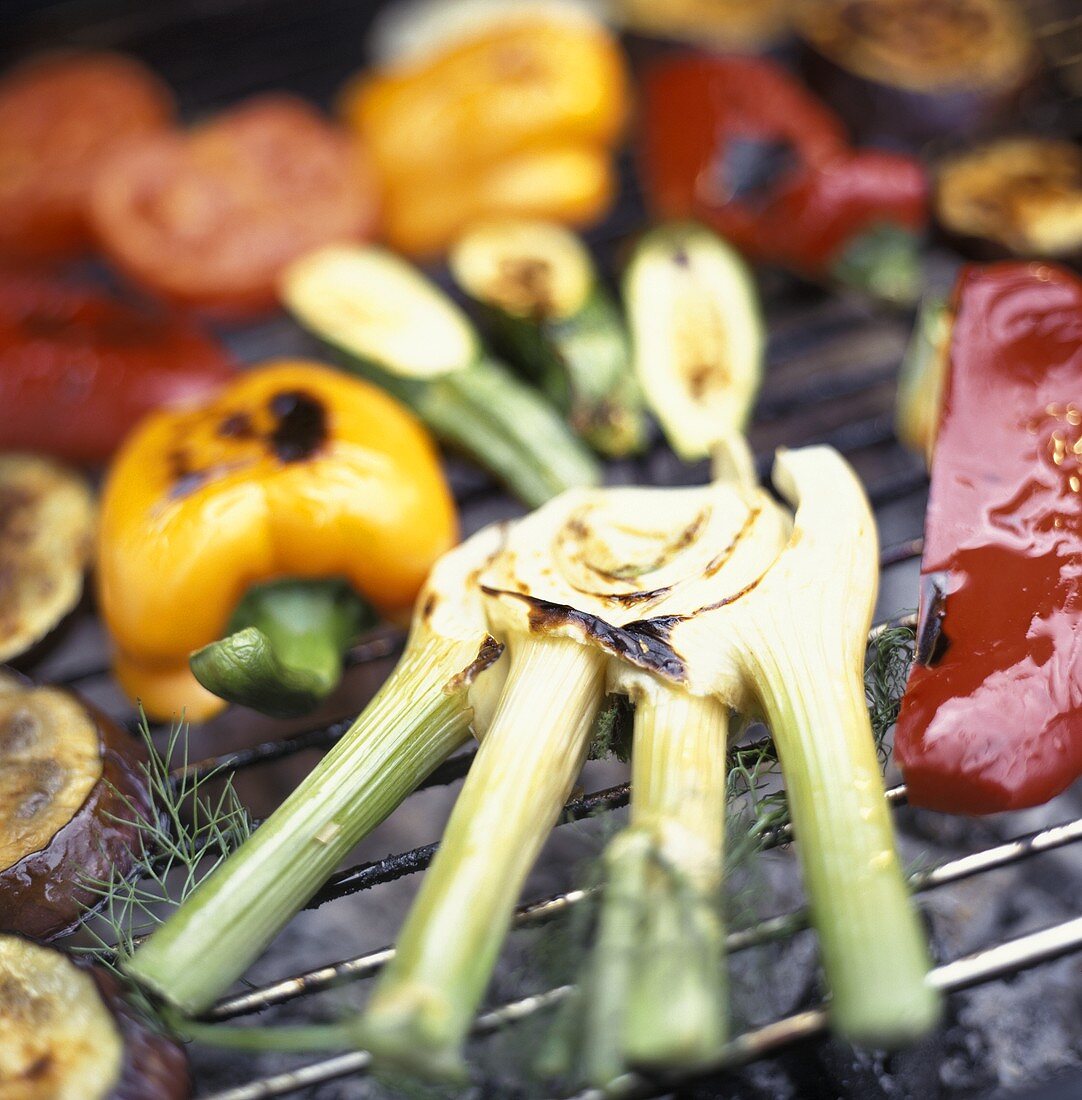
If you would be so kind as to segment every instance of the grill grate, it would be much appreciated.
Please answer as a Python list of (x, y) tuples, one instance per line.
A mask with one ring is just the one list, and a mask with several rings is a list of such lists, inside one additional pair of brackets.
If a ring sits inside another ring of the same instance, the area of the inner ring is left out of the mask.
[[(869, 495), (879, 512), (899, 503), (919, 505), (925, 482), (923, 472), (897, 449), (888, 412), (890, 393), (882, 394), (885, 370), (847, 371), (843, 381), (823, 385), (814, 380), (816, 364), (833, 360), (850, 363), (851, 347), (870, 331), (904, 327), (897, 317), (862, 310), (858, 318), (832, 300), (821, 299), (813, 315), (803, 318), (795, 336), (771, 348), (770, 380), (794, 373), (791, 383), (767, 382), (766, 412), (752, 432), (756, 438), (776, 422), (790, 441), (831, 443), (858, 462), (874, 455), (887, 472), (869, 483)], [(935, 969), (934, 980), (949, 993), (1008, 976), (1082, 948), (1082, 918), (1075, 918), (953, 960)], [(256, 987), (222, 1000), (206, 1015), (213, 1020), (234, 1019), (375, 975), (391, 956), (394, 948), (386, 947)], [(1082, 819), (1075, 819), (948, 861), (913, 875), (913, 890), (924, 893), (994, 869), (1007, 867), (1082, 840)], [(243, 1100), (284, 1095), (344, 1077), (367, 1074), (371, 1065), (364, 1051), (321, 1059), (232, 1088), (203, 1094), (203, 1100)], [(733, 1068), (826, 1033), (828, 1016), (822, 1006), (746, 1031), (731, 1042), (710, 1072)], [(346, 719), (191, 763), (185, 772), (204, 775), (216, 769), (242, 770), (277, 761), (306, 750), (329, 748), (351, 724)], [(430, 843), (339, 871), (312, 901), (315, 907), (425, 870), (437, 846)], [(567, 985), (500, 1005), (478, 1017), (473, 1037), (487, 1037), (562, 1004), (574, 991)], [(795, 910), (729, 934), (728, 949), (734, 953), (805, 928), (805, 913)], [(516, 911), (515, 928), (529, 927), (565, 914), (585, 900), (590, 891), (579, 889), (551, 895), (523, 905)], [(630, 795), (627, 783), (586, 794), (566, 806), (561, 824), (625, 806)], [(846, 402), (861, 401), (879, 393), (879, 406), (869, 415), (846, 419), (819, 432), (806, 426)], [(394, 655), (402, 640), (401, 634), (378, 635), (352, 650), (351, 663), (364, 664)], [(879, 560), (885, 573), (918, 557), (923, 540), (911, 537), (885, 547)], [(618, 1083), (616, 1095), (642, 1098), (671, 1090), (674, 1081), (628, 1076)], [(464, 751), (437, 769), (422, 787), (453, 783), (465, 774), (473, 752)], [(503, 499), (487, 485), (464, 494), (464, 512), (482, 512)], [(58, 679), (82, 687), (109, 674), (100, 662)], [(650, 478), (658, 464), (669, 464), (668, 452), (659, 447), (628, 474)], [(904, 804), (905, 792), (900, 785), (887, 792), (892, 805)], [(673, 471), (682, 481), (691, 481), (702, 472), (679, 467)], [(766, 839), (766, 848), (788, 839), (785, 829)], [(587, 1090), (575, 1100), (593, 1100), (602, 1094)], [(760, 451), (760, 468), (765, 474), (770, 453)], [(802, 360), (800, 370), (787, 369), (794, 357)]]
[[(1082, 918), (1075, 918), (953, 960), (935, 969), (934, 980), (948, 993), (1007, 976), (1082, 948)], [(785, 430), (805, 442), (830, 442), (854, 459), (870, 450), (897, 451), (885, 410), (817, 433), (799, 430), (811, 411), (839, 400), (842, 386), (811, 386), (802, 377), (792, 389), (774, 388), (766, 420), (784, 410)], [(220, 1001), (206, 1015), (214, 1021), (234, 1019), (372, 976), (392, 957), (394, 947), (385, 947), (253, 988)], [(941, 888), (994, 869), (1007, 867), (1082, 840), (1082, 818), (1039, 830), (914, 873), (911, 881), (915, 893)], [(241, 1100), (284, 1095), (343, 1077), (367, 1074), (371, 1065), (364, 1051), (322, 1059), (233, 1088), (204, 1094), (203, 1100)], [(735, 1067), (827, 1032), (827, 1012), (820, 1006), (747, 1031), (731, 1042), (709, 1072)], [(239, 770), (273, 762), (305, 750), (330, 747), (350, 726), (347, 719), (188, 764), (184, 772), (204, 775), (221, 768)], [(425, 870), (437, 846), (430, 843), (339, 871), (310, 903), (319, 906)], [(574, 991), (566, 985), (506, 1003), (479, 1016), (473, 1037), (489, 1036), (563, 1003)], [(732, 954), (806, 928), (806, 913), (797, 909), (729, 934), (727, 948)], [(878, 508), (919, 498), (925, 482), (922, 472), (904, 459), (901, 468), (870, 484), (869, 495)], [(536, 925), (567, 913), (589, 897), (589, 890), (577, 889), (541, 898), (521, 906), (515, 914), (515, 929)], [(586, 794), (567, 805), (560, 824), (623, 807), (629, 799), (627, 783)], [(830, 357), (838, 340), (850, 341), (853, 329), (833, 324), (809, 325), (810, 339), (793, 345), (808, 364)], [(384, 633), (354, 649), (350, 660), (359, 665), (394, 654), (402, 636)], [(616, 1096), (643, 1097), (669, 1091), (674, 1081), (628, 1076), (617, 1083)], [(918, 557), (923, 540), (911, 537), (884, 548), (879, 558), (884, 572)], [(437, 769), (421, 788), (454, 782), (466, 774), (473, 751), (464, 751)], [(858, 398), (881, 386), (880, 371), (874, 370), (846, 381), (843, 397)], [(65, 678), (81, 684), (108, 674), (100, 664)], [(896, 324), (894, 317), (870, 313), (861, 322), (865, 327)], [(478, 490), (466, 498), (476, 506), (491, 503), (496, 490)], [(763, 847), (772, 847), (788, 839), (787, 828), (766, 837)], [(893, 806), (905, 803), (905, 787), (897, 786), (887, 792)], [(660, 448), (641, 465), (666, 459), (667, 452)], [(772, 374), (784, 374), (784, 362), (772, 356)], [(592, 1100), (602, 1094), (587, 1090), (575, 1100)], [(829, 314), (836, 306), (825, 299), (819, 309)], [(769, 455), (759, 456), (764, 471)]]
[[(889, 610), (912, 602), (911, 563), (921, 552), (921, 538), (912, 536), (922, 511), (925, 476), (918, 463), (896, 446), (892, 428), (893, 379), (911, 319), (877, 310), (852, 298), (825, 295), (768, 273), (763, 285), (770, 333), (768, 377), (751, 437), (765, 475), (774, 445), (828, 442), (850, 456), (865, 482), (886, 540), (881, 556), (885, 606)], [(379, 5), (323, 0), (299, 7), (290, 0), (167, 0), (141, 7), (118, 0), (69, 0), (48, 5), (23, 3), (5, 25), (4, 60), (41, 46), (84, 45), (128, 49), (154, 65), (176, 86), (185, 112), (193, 117), (264, 87), (289, 87), (327, 105), (332, 93), (359, 64), (364, 31)], [(949, 993), (1005, 978), (1082, 948), (1082, 917), (1074, 917), (945, 962), (934, 971), (934, 980)], [(214, 1020), (235, 1019), (370, 977), (390, 958), (394, 948), (385, 947), (246, 990), (222, 1000), (207, 1015)], [(913, 890), (924, 894), (1082, 841), (1081, 817), (972, 851), (913, 874)], [(1064, 123), (1077, 121), (1082, 23), (1066, 0), (1025, 0), (1064, 94)], [(202, 1093), (202, 1100), (242, 1100), (285, 1095), (370, 1070), (368, 1055), (359, 1052), (321, 1059), (232, 1088)], [(749, 1029), (732, 1041), (709, 1073), (749, 1063), (826, 1033), (827, 1015), (822, 1006)], [(345, 719), (197, 761), (186, 769), (202, 776), (219, 767), (240, 772), (332, 746), (349, 726)], [(339, 871), (311, 904), (321, 906), (423, 871), (436, 848), (427, 844)], [(45, 678), (94, 693), (110, 691), (100, 638), (81, 639), (78, 631), (40, 666)], [(452, 462), (450, 469), (466, 532), (517, 510), (483, 475)], [(242, 359), (315, 351), (289, 322), (280, 319), (224, 334)], [(662, 446), (643, 457), (610, 465), (610, 481), (685, 484), (703, 481), (705, 467), (684, 467)], [(565, 985), (496, 1006), (478, 1017), (474, 1037), (492, 1036), (562, 1004), (574, 991)], [(621, 207), (591, 238), (610, 275), (623, 245), (642, 223), (641, 205), (627, 164)], [(795, 910), (730, 933), (727, 948), (736, 953), (804, 927), (805, 914)], [(588, 889), (546, 895), (517, 909), (515, 928), (534, 926), (568, 913), (588, 899)], [(624, 783), (588, 793), (567, 805), (561, 822), (577, 821), (627, 805), (628, 787)], [(363, 666), (395, 655), (403, 639), (399, 634), (378, 634), (353, 650), (350, 662)], [(627, 1098), (657, 1095), (689, 1082), (629, 1076), (619, 1081), (614, 1092)], [(466, 773), (472, 754), (466, 750), (434, 771), (421, 788), (455, 783)], [(893, 805), (905, 803), (904, 787), (888, 792)], [(788, 839), (781, 829), (767, 839), (767, 847)], [(932, 279), (943, 284), (947, 265), (939, 264)], [(598, 1092), (586, 1091), (574, 1100), (602, 1100)]]

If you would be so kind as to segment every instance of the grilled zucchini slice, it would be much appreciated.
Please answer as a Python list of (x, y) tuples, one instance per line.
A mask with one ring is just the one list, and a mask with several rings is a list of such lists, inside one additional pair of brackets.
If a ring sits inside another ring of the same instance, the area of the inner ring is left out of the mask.
[(646, 430), (641, 393), (632, 371), (627, 337), (617, 306), (599, 281), (592, 259), (581, 239), (561, 225), (544, 221), (510, 220), (480, 224), (459, 240), (450, 257), (451, 271), (461, 290), (484, 306), (492, 327), (510, 359), (522, 365), (567, 416), (576, 432), (602, 454), (619, 457), (642, 449)]
[(944, 387), (948, 375), (950, 343), (954, 320), (953, 312), (948, 302), (939, 298), (929, 298), (922, 304), (910, 341), (902, 361), (897, 393), (895, 430), (899, 440), (909, 449), (922, 455), (929, 466), (938, 430)]
[(489, 470), (526, 504), (534, 507), (570, 487), (595, 484), (601, 479), (598, 465), (557, 413), (541, 396), (512, 376), (504, 365), (484, 355), (476, 331), (464, 312), (418, 270), (388, 251), (372, 246), (328, 246), (302, 258), (286, 270), (282, 285), (283, 300), (299, 322), (330, 347), (344, 367), (374, 382), (411, 407), (443, 441), (459, 448)]
[(660, 227), (646, 234), (637, 246), (625, 276), (625, 303), (631, 329), (635, 368), (648, 403), (657, 416), (673, 449), (686, 461), (700, 460), (745, 426), (761, 382), (765, 337), (756, 288), (751, 273), (737, 253), (710, 230), (692, 223)]

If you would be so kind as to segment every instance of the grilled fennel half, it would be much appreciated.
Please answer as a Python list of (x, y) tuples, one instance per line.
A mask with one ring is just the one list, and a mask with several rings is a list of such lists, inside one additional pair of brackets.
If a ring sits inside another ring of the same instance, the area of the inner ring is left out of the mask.
[(499, 550), (506, 533), (504, 526), (495, 524), (441, 557), (421, 592), (405, 651), (390, 677), (348, 731), (295, 790), (231, 857), (203, 881), (193, 895), (140, 946), (124, 967), (131, 977), (161, 1000), (190, 1016), (202, 1012), (244, 972), (288, 921), (308, 901), (357, 842), (373, 829), (441, 762), (490, 719), (503, 674), (502, 648), (489, 634), (476, 575)]
[(507, 220), (476, 225), (457, 243), (450, 256), (451, 272), (460, 288), (483, 307), (493, 331), (511, 360), (527, 371), (568, 418), (575, 431), (601, 454), (617, 457), (641, 450), (647, 437), (642, 395), (632, 368), (629, 342), (617, 305), (601, 283), (589, 252), (576, 234), (554, 222)]
[[(585, 760), (597, 712), (605, 695), (608, 668), (623, 646), (651, 645), (623, 628), (653, 602), (720, 564), (726, 547), (737, 542), (751, 511), (733, 487), (717, 484), (708, 488), (577, 490), (565, 494), (515, 525), (503, 550), (479, 576), (491, 631), (508, 648), (509, 670), (494, 719), (484, 735), (437, 852), (358, 1030), (357, 1040), (380, 1060), (435, 1077), (462, 1076), (461, 1048), (490, 977), (524, 881), (562, 807)], [(703, 703), (704, 739), (719, 752), (716, 764), (724, 771), (725, 712)]]
[(590, 1075), (602, 1080), (627, 1064), (686, 1065), (710, 1058), (724, 1038), (724, 933), (715, 904), (720, 879), (726, 740), (730, 711), (766, 717), (777, 741), (839, 1032), (852, 1039), (891, 1046), (921, 1034), (938, 1016), (938, 998), (926, 981), (930, 960), (897, 858), (863, 692), (864, 645), (876, 590), (876, 538), (871, 514), (856, 477), (835, 452), (816, 448), (778, 456), (777, 487), (798, 507), (794, 521), (763, 494), (733, 481), (698, 489), (621, 489), (569, 492), (515, 526), (502, 552), (479, 575), (491, 631), (509, 650), (508, 674), (498, 706), (387, 968), (355, 1033), (378, 1060), (433, 1077), (462, 1077), (461, 1049), (496, 961), (520, 889), (585, 759), (593, 721), (607, 685), (631, 693), (637, 702), (632, 823), (609, 852), (610, 889), (603, 912), (590, 1022), (595, 1051)]
[[(565, 494), (516, 525), (502, 552), (480, 576), (491, 630), (508, 648), (511, 665), (495, 719), (483, 739), (441, 844), (358, 1031), (358, 1041), (381, 1059), (437, 1078), (462, 1075), (461, 1048), (488, 981), (521, 887), (585, 760), (594, 718), (608, 685), (620, 688), (624, 651), (652, 655), (663, 668), (669, 659), (665, 644), (634, 628), (643, 614), (724, 569), (734, 594), (756, 579), (765, 555), (749, 549), (762, 544), (779, 550), (788, 532), (788, 520), (762, 495), (753, 498), (733, 485), (718, 483), (703, 488), (577, 490)], [(720, 880), (728, 707), (629, 665), (636, 702), (636, 778), (635, 829), (618, 869), (642, 870), (666, 843), (679, 849), (678, 864), (713, 903)], [(697, 1021), (713, 1052), (724, 991), (720, 965), (704, 979), (700, 961), (687, 959)], [(682, 874), (669, 891), (664, 884), (637, 899), (643, 905), (656, 903), (668, 930), (685, 916)], [(710, 925), (704, 934), (716, 956), (723, 950), (724, 934), (715, 918), (693, 903), (693, 917)], [(605, 994), (624, 995), (619, 981), (605, 973)], [(686, 797), (688, 805), (676, 810), (670, 802)], [(684, 739), (684, 719), (695, 727)]]
[(597, 462), (544, 397), (513, 376), (504, 365), (484, 354), (475, 328), (462, 310), (421, 272), (396, 255), (374, 246), (334, 245), (314, 251), (288, 267), (282, 281), (283, 301), (300, 323), (330, 347), (344, 367), (381, 386), (412, 409), (442, 441), (463, 451), (492, 473), (528, 506), (535, 507), (570, 487), (596, 484), (601, 479)]
[(791, 529), (765, 493), (755, 498), (755, 519), (731, 546), (724, 567), (663, 598), (631, 632), (662, 643), (668, 659), (660, 663), (641, 646), (624, 651), (639, 675), (617, 668), (613, 681), (637, 699), (630, 827), (611, 842), (587, 1019), (586, 1073), (601, 1084), (631, 1066), (685, 1068), (717, 1055), (724, 1037), (724, 934), (713, 896), (720, 884), (724, 767), (712, 754), (725, 751), (716, 736), (711, 749), (703, 726), (733, 712), (767, 721), (779, 755), (814, 925), (818, 930), (835, 1029), (849, 1040), (890, 1047), (917, 1038), (938, 1019), (939, 998), (926, 979), (931, 960), (899, 866), (864, 694), (863, 659), (877, 587), (877, 542), (872, 515), (859, 482), (844, 460), (828, 447), (778, 453), (774, 483), (796, 510)]

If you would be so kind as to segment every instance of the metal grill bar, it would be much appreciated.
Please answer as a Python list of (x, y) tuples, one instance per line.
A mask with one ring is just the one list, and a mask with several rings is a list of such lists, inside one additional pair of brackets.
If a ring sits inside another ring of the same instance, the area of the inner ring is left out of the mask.
[[(371, 977), (394, 956), (394, 946), (387, 947), (260, 987), (221, 1001), (206, 1015), (209, 1020), (224, 1020), (260, 1011), (346, 982)], [(909, 878), (913, 892), (922, 892), (958, 882), (989, 870), (1010, 866), (1033, 856), (1058, 849), (1082, 840), (1082, 818), (1011, 839), (987, 850), (949, 860), (931, 869), (914, 872)], [(802, 909), (765, 919), (750, 927), (729, 933), (726, 942), (727, 952), (735, 953), (807, 928), (807, 911)], [(514, 926), (520, 928), (542, 923), (563, 914), (592, 895), (594, 890), (578, 889), (527, 903), (516, 910)], [(902, 791), (901, 787), (892, 789), (891, 795), (899, 800)]]
[[(438, 846), (434, 842), (370, 863), (362, 864), (338, 873), (315, 895), (307, 907), (316, 908), (325, 903), (417, 872), (427, 868)], [(630, 792), (629, 784), (624, 783), (586, 795), (567, 804), (557, 822), (558, 826), (585, 819), (597, 813), (620, 808), (628, 804)]]
[[(953, 993), (1048, 962), (1082, 948), (1082, 916), (1002, 943), (939, 966), (930, 973), (931, 982), (946, 993)], [(820, 1006), (747, 1031), (729, 1043), (717, 1061), (694, 1076), (707, 1077), (777, 1052), (793, 1044), (825, 1035), (830, 1027), (827, 1007)], [(372, 1062), (367, 1052), (358, 1051), (323, 1060), (237, 1088), (209, 1094), (202, 1100), (251, 1100), (284, 1095), (306, 1087), (347, 1076), (368, 1073)], [(566, 985), (504, 1005), (478, 1017), (472, 1036), (481, 1037), (566, 1002), (576, 988)], [(626, 1074), (603, 1091), (592, 1089), (577, 1093), (573, 1100), (643, 1100), (688, 1084), (691, 1077), (646, 1079), (636, 1074)]]
[[(944, 993), (953, 993), (1057, 959), (1082, 947), (1082, 916), (1030, 933), (963, 957), (933, 969), (929, 976), (930, 981)], [(826, 1035), (830, 1018), (824, 1005), (749, 1031), (734, 1040), (715, 1064), (695, 1076), (702, 1077), (739, 1066), (774, 1053), (797, 1042)], [(647, 1080), (636, 1075), (628, 1075), (605, 1093), (587, 1089), (572, 1100), (644, 1100), (666, 1090), (664, 1080)]]

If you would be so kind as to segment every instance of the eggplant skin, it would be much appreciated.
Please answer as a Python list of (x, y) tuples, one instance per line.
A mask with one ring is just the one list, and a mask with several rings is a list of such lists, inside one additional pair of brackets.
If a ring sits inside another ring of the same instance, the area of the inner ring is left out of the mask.
[(193, 1091), (189, 1063), (183, 1046), (168, 1036), (153, 1029), (142, 1016), (133, 1009), (124, 996), (121, 984), (114, 975), (100, 967), (90, 966), (89, 970), (103, 1002), (111, 1014), (121, 1037), (123, 1052), (120, 1075), (107, 1100), (188, 1100)]
[(790, 29), (790, 0), (664, 0), (621, 0), (613, 6), (613, 13), (624, 29), (648, 39), (698, 44), (721, 52), (757, 55), (765, 54), (786, 39)]
[[(874, 142), (915, 149), (937, 139), (979, 133), (1010, 118), (1036, 89), (1040, 71), (1038, 56), (1025, 23), (1006, 0), (827, 0), (801, 5), (797, 26), (802, 45), (801, 65), (808, 83), (843, 117), (857, 143)], [(894, 44), (879, 42), (878, 53), (860, 49), (864, 19), (898, 36)], [(940, 56), (925, 72), (918, 72), (921, 63), (911, 44), (917, 40), (933, 42)], [(982, 36), (974, 28), (974, 18), (990, 27), (988, 49), (977, 48)], [(901, 59), (897, 72), (892, 72), (888, 58), (893, 54)], [(925, 27), (920, 20), (931, 12), (936, 18)], [(1001, 55), (998, 65), (987, 60), (995, 51)], [(950, 41), (963, 43), (966, 48), (951, 49)], [(904, 38), (907, 23), (912, 37)]]
[(124, 875), (135, 871), (142, 858), (142, 830), (135, 817), (149, 822), (153, 811), (143, 764), (147, 756), (141, 743), (94, 708), (78, 700), (97, 728), (102, 757), (102, 772), (76, 814), (56, 832), (44, 847), (30, 853), (0, 872), (0, 931), (20, 933), (43, 942), (69, 933), (99, 898), (79, 882), (93, 879), (108, 880), (118, 871)]

